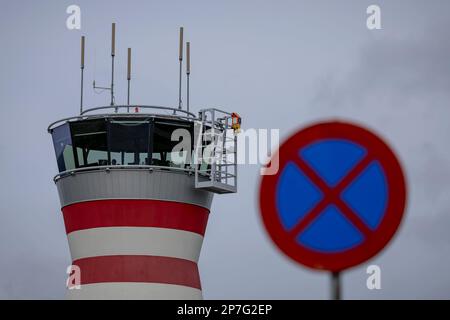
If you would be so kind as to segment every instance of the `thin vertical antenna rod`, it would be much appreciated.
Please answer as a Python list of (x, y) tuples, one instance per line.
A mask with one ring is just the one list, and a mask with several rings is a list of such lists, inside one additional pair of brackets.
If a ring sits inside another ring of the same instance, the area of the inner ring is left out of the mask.
[(183, 38), (183, 34), (184, 28), (182, 27), (180, 27), (180, 31), (179, 50), (179, 101), (178, 108), (181, 109), (182, 107), (182, 98), (181, 94), (182, 90), (182, 70), (183, 50), (183, 43), (184, 45)]
[(82, 114), (83, 110), (83, 101), (84, 81), (84, 77), (85, 57), (85, 36), (82, 36), (81, 39), (81, 62), (80, 66), (81, 72), (81, 89), (80, 108), (80, 115)]
[(131, 72), (131, 48), (128, 48), (128, 56), (127, 73), (128, 86), (127, 103), (128, 107), (127, 108), (127, 112), (129, 112), (130, 98), (130, 90)]
[(190, 42), (187, 42), (186, 45), (186, 66), (187, 84), (187, 101), (186, 99), (187, 105), (187, 110), (189, 113), (190, 105), (190, 89), (189, 85), (190, 75)]
[[(111, 48), (112, 66), (111, 85), (111, 106), (115, 105), (114, 104), (114, 68), (115, 48), (115, 42), (116, 24), (114, 23), (112, 23), (112, 35)], [(117, 112), (117, 107), (116, 109), (116, 114)]]

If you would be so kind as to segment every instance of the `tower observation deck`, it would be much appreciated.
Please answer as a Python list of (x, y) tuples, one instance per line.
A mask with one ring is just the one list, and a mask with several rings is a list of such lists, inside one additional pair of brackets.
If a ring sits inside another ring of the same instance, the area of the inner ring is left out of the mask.
[(236, 119), (233, 114), (217, 109), (204, 109), (195, 114), (181, 108), (135, 105), (112, 105), (82, 110), (80, 115), (54, 122), (47, 129), (52, 136), (59, 172), (54, 178), (59, 195), (73, 266), (79, 269), (79, 287), (67, 291), (68, 299), (202, 299), (200, 276), (197, 265), (214, 194), (233, 193), (237, 191), (236, 139), (235, 132)]

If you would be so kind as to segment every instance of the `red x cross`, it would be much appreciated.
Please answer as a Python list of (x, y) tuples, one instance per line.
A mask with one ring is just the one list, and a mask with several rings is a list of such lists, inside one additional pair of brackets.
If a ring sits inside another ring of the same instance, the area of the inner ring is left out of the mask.
[(370, 155), (366, 155), (335, 187), (331, 188), (304, 160), (299, 157), (296, 157), (294, 162), (301, 170), (322, 192), (324, 196), (322, 200), (312, 209), (305, 216), (290, 232), (292, 237), (296, 237), (330, 205), (333, 204), (340, 210), (342, 214), (358, 228), (360, 232), (366, 236), (373, 232), (368, 227), (361, 219), (341, 198), (341, 194), (350, 183), (361, 174), (364, 169), (374, 160)]

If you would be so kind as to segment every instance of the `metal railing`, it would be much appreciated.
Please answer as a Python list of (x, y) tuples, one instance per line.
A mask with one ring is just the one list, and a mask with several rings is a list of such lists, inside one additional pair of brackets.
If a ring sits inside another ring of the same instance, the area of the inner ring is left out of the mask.
[[(200, 120), (196, 121), (199, 133), (199, 141), (195, 142), (194, 151), (196, 155), (201, 155), (201, 163), (195, 166), (195, 187), (218, 193), (233, 193), (237, 192), (237, 140), (231, 127), (232, 118), (230, 113), (221, 110), (216, 108), (201, 110), (199, 116)], [(203, 151), (212, 143), (212, 155), (207, 155), (207, 159), (204, 158)], [(204, 162), (206, 160), (206, 168)]]
[(157, 171), (172, 171), (180, 173), (185, 173), (190, 175), (194, 175), (194, 168), (183, 168), (166, 166), (148, 165), (105, 165), (103, 166), (95, 166), (91, 167), (81, 168), (72, 169), (61, 172), (54, 176), (53, 180), (55, 182), (62, 178), (69, 176), (72, 176), (77, 174), (90, 172), (95, 171), (103, 171), (108, 172), (116, 170), (145, 170), (150, 172)]
[[(92, 108), (84, 110), (79, 116), (67, 117), (53, 122), (48, 126), (47, 131), (50, 132), (57, 124), (68, 121), (87, 120), (91, 119), (106, 118), (123, 117), (127, 118), (128, 117), (132, 118), (137, 117), (149, 117), (162, 116), (173, 119), (180, 119), (193, 121), (194, 120), (198, 120), (198, 117), (193, 113), (181, 109), (169, 107), (160, 106), (140, 105), (118, 105), (116, 106), (105, 106)], [(145, 113), (133, 113), (129, 112), (121, 113), (117, 112), (113, 113), (93, 114), (87, 115), (89, 113), (102, 110), (115, 109), (117, 110), (122, 109), (126, 109), (129, 108), (139, 108), (151, 110), (168, 111), (172, 114), (166, 114), (161, 112)]]
[[(128, 109), (132, 108), (153, 109), (171, 111), (175, 113), (175, 114), (180, 113), (188, 117), (196, 118), (196, 115), (192, 113), (182, 109), (170, 107), (161, 106), (141, 105), (115, 105), (111, 106), (103, 106), (86, 109), (79, 115), (83, 115), (87, 113), (97, 111), (99, 110), (114, 109), (117, 114), (119, 109), (125, 109), (130, 110)], [(129, 112), (125, 113), (129, 115)]]

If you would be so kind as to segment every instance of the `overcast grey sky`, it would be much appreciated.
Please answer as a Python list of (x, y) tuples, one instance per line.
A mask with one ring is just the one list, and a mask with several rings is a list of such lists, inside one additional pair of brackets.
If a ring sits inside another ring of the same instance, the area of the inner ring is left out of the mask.
[[(174, 106), (177, 102), (177, 65), (178, 27), (185, 26), (185, 39), (192, 42), (191, 104), (194, 108), (219, 106), (241, 113), (246, 128), (280, 128), (281, 137), (285, 138), (295, 130), (312, 122), (336, 117), (362, 123), (381, 135), (396, 151), (405, 169), (409, 192), (408, 207), (404, 221), (396, 237), (382, 253), (370, 261), (344, 273), (344, 298), (450, 298), (450, 151), (448, 140), (450, 136), (450, 2), (445, 0), (421, 1), (342, 0), (280, 1), (163, 1), (1, 0), (0, 13), (0, 96), (2, 101), (0, 135), (0, 263), (0, 298), (64, 298), (66, 268), (71, 262), (56, 188), (51, 179), (57, 171), (51, 139), (46, 132), (47, 125), (54, 120), (75, 115), (79, 107), (79, 36), (87, 35), (86, 104), (90, 106), (108, 105), (108, 94), (95, 95), (89, 87), (95, 74), (98, 85), (109, 82), (110, 23), (117, 22), (117, 103), (126, 101), (126, 48), (132, 46), (134, 72), (132, 103)], [(235, 195), (217, 196), (214, 201), (200, 261), (200, 270), (205, 298), (262, 298), (323, 299), (329, 297), (329, 278), (327, 274), (314, 272), (294, 264), (275, 249), (262, 227), (257, 206), (259, 181), (258, 166), (240, 166), (239, 192)], [(382, 30), (369, 31), (366, 27), (366, 9), (371, 3), (380, 5), (382, 12)], [(366, 266), (376, 264), (382, 268), (382, 290), (369, 291), (366, 287)], [(72, 4), (80, 5), (82, 14), (81, 31), (66, 29), (66, 7)]]

